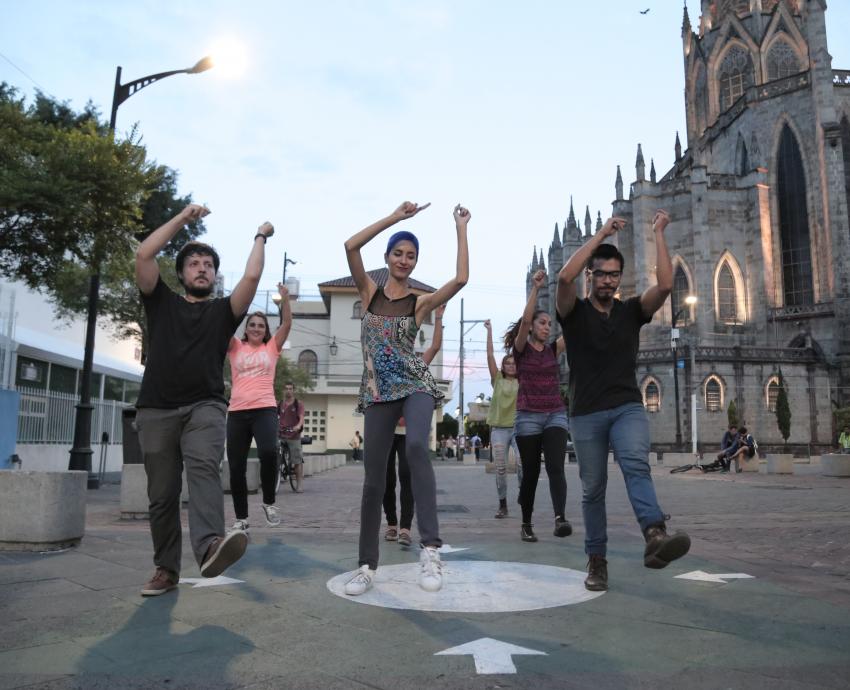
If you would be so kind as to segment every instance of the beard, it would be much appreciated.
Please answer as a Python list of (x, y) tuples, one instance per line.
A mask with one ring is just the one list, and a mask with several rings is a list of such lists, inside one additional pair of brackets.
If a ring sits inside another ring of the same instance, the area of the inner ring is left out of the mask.
[(194, 286), (183, 284), (184, 289), (187, 294), (193, 297), (201, 299), (209, 297), (213, 291), (213, 283), (209, 283), (205, 286)]

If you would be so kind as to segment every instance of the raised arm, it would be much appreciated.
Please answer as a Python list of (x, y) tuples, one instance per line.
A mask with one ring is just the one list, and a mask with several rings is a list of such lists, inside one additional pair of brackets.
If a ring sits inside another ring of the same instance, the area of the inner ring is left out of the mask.
[(280, 313), (281, 317), (280, 324), (273, 337), (274, 337), (278, 350), (281, 350), (289, 335), (292, 324), (292, 313), (288, 290), (282, 283), (278, 283), (278, 290), (281, 298), (280, 307)]
[(488, 369), (489, 369), (491, 385), (493, 385), (499, 370), (495, 359), (492, 332), (492, 325), (489, 319), (484, 321), (484, 326), (487, 332), (487, 342), (486, 346)]
[(383, 231), (401, 221), (412, 217), (428, 207), (430, 202), (420, 206), (416, 203), (405, 201), (394, 211), (388, 216), (379, 220), (356, 233), (344, 243), (348, 265), (357, 288), (364, 308), (370, 303), (377, 286), (365, 270), (360, 252), (361, 248)]
[(664, 233), (665, 229), (670, 222), (670, 218), (666, 211), (658, 209), (653, 220), (653, 230), (655, 237), (657, 255), (656, 264), (656, 285), (649, 288), (642, 294), (640, 300), (641, 308), (645, 317), (650, 318), (663, 304), (672, 291), (673, 285), (673, 271)]
[(138, 247), (135, 258), (135, 276), (137, 285), (143, 294), (148, 295), (153, 292), (159, 278), (159, 269), (155, 257), (186, 224), (204, 217), (210, 213), (209, 209), (201, 205), (195, 204), (189, 204), (181, 212), (151, 233)]
[(533, 317), (536, 308), (539, 289), (542, 287), (546, 279), (546, 272), (541, 269), (536, 272), (532, 279), (532, 287), (527, 302), (522, 315), (517, 335), (512, 348), (518, 353), (523, 352), (527, 343), (528, 335), (531, 329)]
[(468, 223), (471, 218), (470, 211), (458, 204), (453, 211), (453, 216), (455, 221), (457, 237), (456, 276), (433, 293), (422, 295), (417, 299), (416, 310), (416, 322), (421, 325), (426, 314), (434, 310), (438, 305), (446, 303), (464, 287), (468, 281), (469, 275), (469, 260), (467, 234)]
[(245, 271), (242, 277), (231, 292), (230, 299), (231, 309), (235, 317), (239, 318), (247, 311), (254, 298), (263, 270), (264, 264), (265, 244), (268, 238), (273, 235), (274, 229), (271, 223), (265, 222), (258, 229), (253, 241), (253, 246), (248, 258)]
[(434, 331), (431, 344), (427, 350), (423, 353), (423, 360), (426, 364), (430, 364), (441, 348), (443, 337), (443, 317), (446, 307), (445, 303), (437, 307), (435, 312), (434, 327)]
[(594, 250), (608, 238), (624, 227), (626, 220), (618, 217), (613, 217), (608, 219), (604, 225), (596, 234), (577, 250), (571, 256), (559, 272), (556, 293), (556, 306), (557, 314), (561, 317), (565, 317), (570, 314), (575, 304), (577, 293), (575, 279), (581, 274)]

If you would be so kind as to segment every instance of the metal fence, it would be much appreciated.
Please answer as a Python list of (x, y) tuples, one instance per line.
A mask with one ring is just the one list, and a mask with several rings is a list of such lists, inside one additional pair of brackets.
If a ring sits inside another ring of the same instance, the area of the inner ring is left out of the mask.
[[(79, 399), (73, 395), (28, 388), (17, 387), (20, 397), (17, 438), (18, 444), (47, 443), (73, 443), (76, 408)], [(119, 401), (92, 400), (93, 406), (91, 428), (91, 443), (100, 443), (104, 432), (108, 433), (110, 445), (123, 443), (122, 422), (122, 411), (127, 405)]]

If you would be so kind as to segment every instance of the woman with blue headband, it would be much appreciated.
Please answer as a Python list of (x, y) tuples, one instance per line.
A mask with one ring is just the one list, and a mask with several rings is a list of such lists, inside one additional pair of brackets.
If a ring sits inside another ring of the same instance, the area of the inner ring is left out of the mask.
[(458, 204), (454, 210), (457, 238), (456, 275), (435, 292), (417, 295), (412, 291), (408, 280), (418, 261), (419, 243), (415, 235), (406, 231), (398, 231), (389, 238), (384, 258), (389, 271), (385, 286), (379, 287), (365, 271), (360, 249), (381, 233), (399, 222), (413, 217), (430, 205), (404, 202), (393, 213), (358, 232), (345, 243), (347, 260), (362, 303), (367, 306), (361, 322), (361, 339), (365, 364), (357, 409), (365, 415), (364, 437), (368, 440), (364, 455), (365, 476), (361, 502), (361, 521), (359, 545), (359, 568), (345, 586), (345, 593), (354, 596), (362, 594), (371, 587), (378, 564), (382, 502), (385, 488), (387, 463), (397, 421), (403, 416), (406, 422), (406, 455), (410, 470), (421, 545), (419, 584), (425, 591), (436, 592), (442, 587), (442, 570), (438, 550), (441, 545), (437, 515), (435, 478), (428, 454), (428, 439), (434, 407), (444, 397), (424, 361), (414, 350), (415, 337), (422, 323), (433, 310), (453, 297), (467, 283), (469, 270), (467, 231), (470, 212)]

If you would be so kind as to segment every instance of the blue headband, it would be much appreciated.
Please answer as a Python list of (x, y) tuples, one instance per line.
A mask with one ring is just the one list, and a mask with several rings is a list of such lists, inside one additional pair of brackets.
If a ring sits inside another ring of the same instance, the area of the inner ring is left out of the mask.
[(395, 233), (390, 237), (387, 245), (386, 254), (389, 254), (395, 245), (400, 242), (406, 240), (411, 242), (414, 245), (418, 259), (419, 247), (419, 243), (417, 238), (413, 233), (403, 230)]

